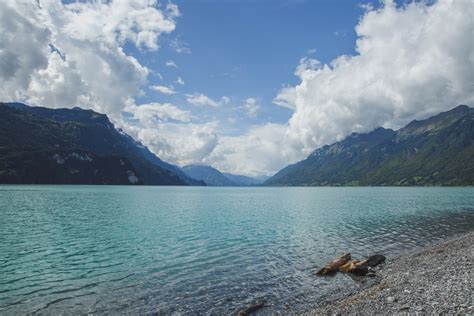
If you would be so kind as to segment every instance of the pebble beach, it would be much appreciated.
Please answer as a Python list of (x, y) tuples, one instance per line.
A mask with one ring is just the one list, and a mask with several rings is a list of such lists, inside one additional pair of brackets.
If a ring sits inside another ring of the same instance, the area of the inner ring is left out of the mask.
[(361, 287), (357, 292), (344, 293), (334, 300), (328, 299), (306, 315), (359, 314), (436, 314), (440, 313), (455, 314), (474, 314), (474, 284), (473, 275), (474, 245), (474, 231), (431, 246), (413, 251), (388, 260), (384, 265), (377, 267), (376, 276), (369, 286)]

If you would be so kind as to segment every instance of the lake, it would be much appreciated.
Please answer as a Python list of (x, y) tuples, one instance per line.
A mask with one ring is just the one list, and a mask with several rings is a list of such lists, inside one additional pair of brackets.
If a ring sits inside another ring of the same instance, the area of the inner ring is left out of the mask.
[(266, 306), (261, 313), (309, 310), (324, 295), (342, 286), (359, 286), (356, 281), (344, 275), (328, 278), (316, 278), (313, 271), (346, 250), (359, 257), (379, 252), (391, 257), (405, 251), (474, 229), (474, 188), (318, 188), (302, 187), (278, 188), (103, 186), (0, 186), (0, 314), (47, 313), (87, 313), (230, 314), (258, 299), (265, 299)]

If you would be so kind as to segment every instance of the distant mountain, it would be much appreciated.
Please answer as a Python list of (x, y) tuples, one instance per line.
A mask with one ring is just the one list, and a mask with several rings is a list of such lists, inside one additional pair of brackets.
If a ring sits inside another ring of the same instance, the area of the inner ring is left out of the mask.
[(184, 181), (187, 185), (204, 186), (205, 184), (203, 181), (197, 180), (188, 176), (180, 167), (169, 163), (162, 160), (157, 156), (153, 153), (145, 146), (140, 142), (135, 140), (130, 136), (125, 133), (120, 129), (117, 129), (119, 133), (121, 133), (124, 137), (128, 139), (132, 147), (136, 147), (140, 155), (152, 163), (159, 166), (163, 168), (171, 171)]
[(188, 165), (183, 167), (182, 166), (182, 170), (190, 177), (195, 179), (205, 181), (206, 185), (213, 186), (237, 186), (237, 183), (235, 183), (228, 178), (218, 170), (210, 166), (202, 165)]
[(200, 180), (204, 182), (210, 186), (255, 186), (260, 184), (264, 182), (269, 177), (251, 177), (221, 172), (215, 168), (210, 166), (202, 165), (194, 165), (183, 166), (182, 169), (189, 177)]
[(333, 186), (342, 185), (394, 185), (398, 186), (419, 185), (474, 185), (474, 109), (463, 104), (453, 109), (421, 121), (413, 121), (403, 128), (397, 131), (382, 128), (378, 128), (368, 134), (360, 134), (354, 133), (342, 141), (317, 149), (304, 160), (292, 165), (287, 166), (265, 182), (264, 185), (285, 185), (320, 186), (329, 185)]
[(194, 181), (171, 165), (160, 160), (145, 147), (123, 132), (115, 128), (106, 115), (78, 108), (68, 109), (52, 109), (40, 107), (30, 107), (20, 103), (0, 103), (0, 183), (20, 183), (121, 184), (178, 185), (184, 185)]
[(237, 175), (229, 173), (222, 173), (223, 175), (236, 184), (240, 186), (254, 186), (262, 184), (264, 181), (268, 179), (268, 177), (263, 177), (265, 176), (259, 177), (250, 177), (242, 175)]

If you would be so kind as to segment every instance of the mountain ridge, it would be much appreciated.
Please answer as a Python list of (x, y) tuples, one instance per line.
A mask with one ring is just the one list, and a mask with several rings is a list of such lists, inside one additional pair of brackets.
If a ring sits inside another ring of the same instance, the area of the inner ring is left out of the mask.
[(192, 165), (183, 166), (182, 169), (185, 172), (191, 177), (200, 180), (204, 182), (210, 186), (255, 186), (261, 184), (263, 181), (259, 178), (255, 178), (247, 176), (229, 173), (227, 172), (222, 172), (215, 168), (211, 166), (199, 164), (190, 164)]
[[(144, 154), (143, 147), (138, 146), (136, 141), (128, 135), (116, 129), (107, 116), (93, 111), (79, 108), (67, 109), (53, 109), (41, 107), (31, 107), (21, 103), (0, 103), (0, 154), (0, 183), (7, 183), (112, 184), (188, 185), (188, 183), (171, 170), (162, 167)], [(82, 160), (78, 158), (88, 154), (89, 159)], [(108, 160), (109, 164), (100, 163)], [(60, 156), (60, 160), (53, 158)], [(45, 174), (42, 170), (49, 170)]]
[(469, 157), (474, 157), (474, 109), (464, 105), (460, 105), (450, 110), (433, 116), (423, 120), (413, 121), (396, 131), (382, 128), (378, 128), (368, 133), (361, 134), (353, 133), (341, 141), (328, 145), (323, 146), (315, 150), (305, 159), (282, 169), (263, 184), (268, 185), (336, 186), (369, 185), (474, 185), (474, 164)]
[(181, 168), (186, 174), (192, 178), (203, 181), (210, 186), (237, 186), (237, 184), (228, 178), (218, 170), (210, 166), (204, 165), (192, 164), (190, 165), (186, 165)]
[(222, 174), (235, 183), (240, 186), (257, 186), (264, 182), (264, 181), (269, 178), (264, 176), (256, 177), (251, 177), (243, 175), (235, 174), (226, 172), (222, 172)]

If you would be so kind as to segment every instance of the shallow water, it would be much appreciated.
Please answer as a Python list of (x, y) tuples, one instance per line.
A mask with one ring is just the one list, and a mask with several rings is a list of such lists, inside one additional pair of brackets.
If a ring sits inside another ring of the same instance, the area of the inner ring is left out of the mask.
[(351, 251), (356, 257), (378, 252), (392, 256), (402, 251), (424, 245), (474, 228), (474, 188), (237, 188), (179, 187), (71, 186), (0, 186), (0, 314), (13, 313), (136, 313), (229, 314), (262, 297), (267, 303), (261, 313), (308, 310), (324, 295), (339, 286), (359, 286), (352, 279), (339, 275), (330, 279), (313, 277), (314, 270), (343, 251)]

